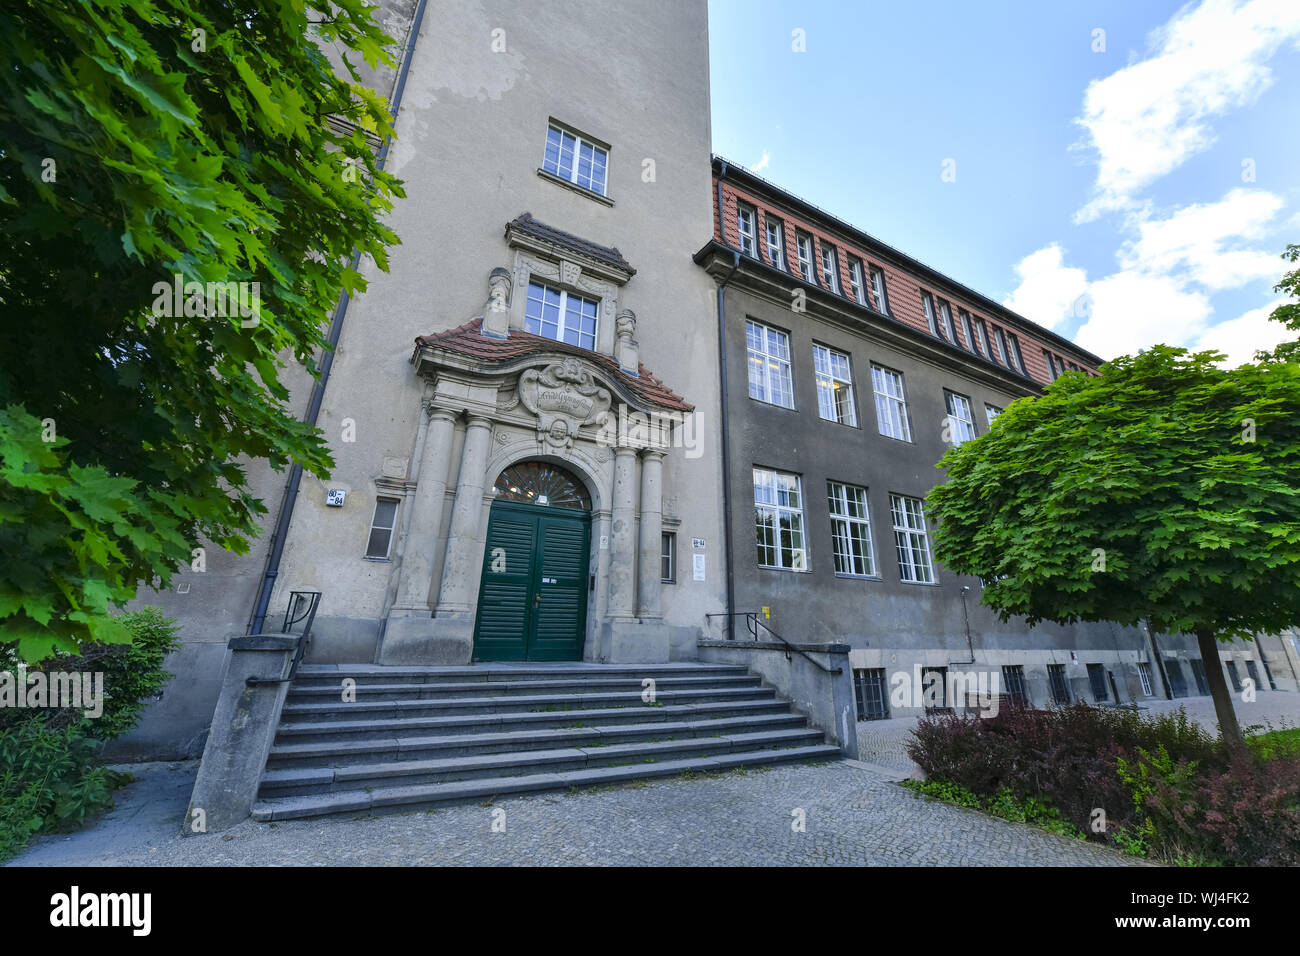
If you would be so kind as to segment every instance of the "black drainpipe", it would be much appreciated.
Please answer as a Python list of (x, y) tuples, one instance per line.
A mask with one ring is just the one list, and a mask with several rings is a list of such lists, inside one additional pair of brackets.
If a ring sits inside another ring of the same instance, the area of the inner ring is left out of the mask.
[[(303, 468), (296, 462), (292, 467), (285, 487), (259, 596), (250, 619), (248, 634), (257, 634), (262, 632), (283, 553), (285, 541), (301, 483)], [(322, 358), (320, 375), (315, 381), (304, 422), (316, 426), (350, 298), (346, 289), (341, 294), (328, 332), (328, 346)], [(420, 0), (412, 24), (392, 98), (390, 112), (396, 122), (413, 53), (428, 0)], [(381, 171), (384, 167), (392, 139), (391, 134), (382, 145), (376, 164)], [(354, 250), (350, 266), (355, 271), (360, 261), (360, 250)]]
[[(719, 357), (721, 400), (721, 434), (724, 508), (724, 547), (726, 566), (726, 623), (728, 640), (734, 640), (734, 576), (731, 501), (731, 469), (730, 464), (727, 363), (725, 321), (725, 289), (739, 267), (740, 253), (733, 249), (733, 266), (718, 288), (717, 295)], [(725, 228), (722, 183), (727, 171), (727, 163), (722, 159), (717, 187), (717, 204), (720, 234), (725, 244)]]

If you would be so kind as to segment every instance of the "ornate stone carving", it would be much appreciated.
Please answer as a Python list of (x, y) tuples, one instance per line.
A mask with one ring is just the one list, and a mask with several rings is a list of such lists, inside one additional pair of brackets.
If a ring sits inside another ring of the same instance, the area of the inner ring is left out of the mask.
[(612, 399), (609, 391), (596, 383), (591, 373), (578, 358), (567, 358), (549, 365), (542, 371), (531, 369), (521, 373), (518, 388), (519, 400), (529, 411), (538, 416), (538, 438), (557, 448), (570, 448), (580, 427), (600, 420), (610, 407)]
[(565, 284), (573, 287), (577, 287), (582, 276), (582, 270), (580, 266), (567, 260), (562, 260), (560, 266), (560, 273), (561, 281)]

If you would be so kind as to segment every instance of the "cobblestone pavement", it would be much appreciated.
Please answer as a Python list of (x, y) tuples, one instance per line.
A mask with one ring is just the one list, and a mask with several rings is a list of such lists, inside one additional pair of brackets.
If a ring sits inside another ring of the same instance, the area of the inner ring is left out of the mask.
[[(912, 716), (873, 721), (859, 721), (858, 736), (861, 760), (906, 774), (920, 775), (906, 753), (905, 746), (918, 718)], [(1244, 731), (1253, 726), (1276, 729), (1300, 726), (1300, 693), (1262, 691), (1257, 693), (1256, 702), (1247, 703), (1234, 696), (1234, 703), (1239, 722)], [(1183, 707), (1190, 717), (1212, 732), (1217, 733), (1218, 723), (1210, 697), (1193, 697), (1174, 700), (1155, 699), (1139, 701), (1141, 712), (1154, 715), (1168, 713)]]
[[(247, 822), (221, 834), (182, 838), (177, 832), (195, 772), (194, 763), (136, 765), (137, 782), (119, 794), (119, 807), (84, 831), (64, 837), (44, 837), (9, 865), (150, 865), (154, 866), (325, 865), (953, 865), (1108, 866), (1138, 863), (1110, 850), (918, 797), (877, 772), (847, 761), (691, 779), (663, 780), (611, 790), (514, 798), (483, 804), (365, 818), (341, 817), (267, 824)], [(795, 810), (805, 813), (806, 831), (794, 832)], [(505, 832), (493, 832), (493, 819), (504, 819)]]

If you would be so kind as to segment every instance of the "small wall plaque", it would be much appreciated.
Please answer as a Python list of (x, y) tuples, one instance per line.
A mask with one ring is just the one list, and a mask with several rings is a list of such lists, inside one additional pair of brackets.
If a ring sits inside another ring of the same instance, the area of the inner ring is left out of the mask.
[(342, 507), (344, 504), (346, 493), (345, 489), (332, 488), (327, 490), (326, 505), (332, 507)]

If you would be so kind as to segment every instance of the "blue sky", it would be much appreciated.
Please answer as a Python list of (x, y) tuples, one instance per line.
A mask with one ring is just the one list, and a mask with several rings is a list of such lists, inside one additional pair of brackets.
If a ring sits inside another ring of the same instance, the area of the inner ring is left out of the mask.
[[(1287, 337), (1266, 315), (1281, 299), (1271, 288), (1288, 267), (1279, 254), (1300, 238), (1300, 0), (1206, 0), (1187, 4), (1146, 0), (865, 3), (836, 0), (709, 0), (713, 150), (1107, 358), (1158, 342), (1222, 350), (1234, 362)], [(803, 30), (804, 52), (795, 52), (795, 30)]]

